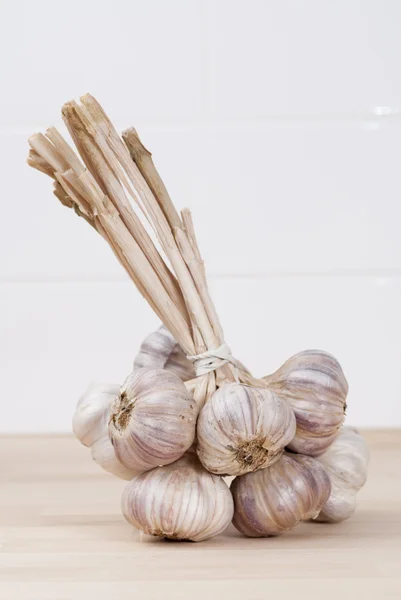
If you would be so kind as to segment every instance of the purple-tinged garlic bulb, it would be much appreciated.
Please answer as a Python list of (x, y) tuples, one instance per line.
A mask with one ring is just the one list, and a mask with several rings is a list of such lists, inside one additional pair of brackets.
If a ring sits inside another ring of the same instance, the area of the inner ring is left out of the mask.
[(331, 487), (330, 480), (323, 466), (315, 459), (302, 455), (284, 453), (278, 461), (268, 468), (264, 469), (238, 477), (232, 482), (231, 486), (234, 502), (234, 513), (233, 524), (240, 532), (249, 537), (258, 537), (277, 536), (293, 528), (301, 521), (316, 517), (329, 497)]
[(270, 390), (235, 383), (224, 385), (217, 390), (201, 410), (197, 425), (198, 455), (205, 468), (213, 473), (223, 475), (239, 475), (267, 467), (278, 459), (295, 434), (296, 424), (293, 411), (289, 404)]
[(127, 485), (122, 498), (122, 512), (127, 521), (140, 530), (147, 534), (171, 539), (200, 541), (222, 533), (229, 525), (233, 516), (233, 500), (229, 489), (221, 478), (207, 472), (194, 455), (186, 455), (175, 463), (144, 473), (136, 477)]
[(175, 373), (184, 381), (188, 381), (196, 377), (192, 362), (190, 362), (172, 335), (163, 324), (158, 330), (148, 335), (142, 343), (134, 362), (134, 371), (142, 368), (151, 369), (166, 369)]
[(325, 467), (331, 481), (332, 490), (329, 498), (319, 514), (316, 520), (324, 522), (339, 522), (347, 519), (354, 513), (356, 506), (356, 495), (366, 482), (369, 459), (369, 449), (366, 442), (356, 429), (344, 427), (328, 450), (322, 455), (318, 457), (319, 462)]
[(161, 369), (146, 370), (142, 369), (129, 375), (121, 388), (119, 397), (112, 406), (109, 427), (109, 435), (118, 458), (126, 467), (140, 473), (178, 460), (192, 444), (194, 440), (198, 409), (181, 379), (173, 372)]
[(296, 435), (289, 445), (290, 449), (296, 452), (313, 456), (317, 456), (323, 453), (332, 443), (336, 437), (345, 417), (346, 401), (348, 390), (348, 385), (341, 367), (337, 360), (331, 355), (323, 351), (317, 350), (308, 350), (297, 354), (288, 360), (273, 374), (263, 378), (267, 383), (269, 388), (281, 397), (286, 399), (294, 411), (297, 423)]

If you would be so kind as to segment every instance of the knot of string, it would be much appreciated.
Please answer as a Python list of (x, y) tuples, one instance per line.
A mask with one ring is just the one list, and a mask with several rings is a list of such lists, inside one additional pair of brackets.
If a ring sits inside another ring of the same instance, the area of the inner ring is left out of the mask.
[(196, 376), (200, 376), (217, 369), (228, 363), (233, 364), (238, 369), (240, 364), (232, 355), (230, 349), (226, 343), (224, 343), (217, 348), (209, 350), (197, 355), (188, 355), (187, 358), (193, 363), (196, 374)]

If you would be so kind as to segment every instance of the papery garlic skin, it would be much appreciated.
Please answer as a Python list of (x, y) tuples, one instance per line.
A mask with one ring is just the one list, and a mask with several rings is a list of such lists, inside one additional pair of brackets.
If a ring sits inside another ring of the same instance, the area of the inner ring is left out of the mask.
[(366, 442), (356, 429), (344, 427), (328, 450), (322, 455), (318, 457), (319, 462), (324, 466), (331, 480), (332, 490), (329, 498), (316, 520), (324, 522), (340, 522), (347, 519), (354, 513), (356, 506), (356, 493), (362, 488), (366, 481), (369, 461), (369, 449)]
[(235, 506), (233, 524), (240, 532), (249, 537), (260, 537), (277, 536), (293, 528), (301, 521), (313, 518), (318, 514), (329, 497), (331, 488), (330, 480), (323, 466), (315, 459), (302, 455), (284, 453), (278, 461), (268, 468), (264, 469), (238, 477), (232, 482), (231, 487)]
[(114, 448), (109, 438), (107, 430), (106, 429), (106, 434), (91, 445), (91, 456), (94, 461), (107, 472), (125, 480), (130, 480), (138, 474), (138, 473), (128, 468), (120, 462), (116, 456)]
[(179, 540), (201, 541), (222, 533), (229, 525), (233, 516), (233, 500), (229, 489), (221, 478), (207, 472), (194, 455), (186, 455), (176, 462), (161, 468), (157, 468), (134, 478), (127, 486), (122, 497), (122, 512), (127, 521), (146, 534)]
[(263, 378), (271, 389), (281, 397), (286, 399), (294, 411), (297, 423), (297, 429), (295, 437), (289, 445), (290, 449), (296, 452), (313, 456), (317, 456), (323, 453), (332, 443), (336, 437), (345, 417), (346, 401), (348, 390), (348, 385), (341, 367), (337, 360), (331, 355), (323, 351), (317, 350), (306, 350), (290, 358), (279, 370), (267, 377)]
[(103, 383), (91, 383), (79, 400), (76, 409), (73, 419), (73, 431), (76, 438), (85, 446), (90, 446), (99, 439), (104, 436), (107, 431), (111, 404), (118, 397), (120, 390), (120, 385)]
[(196, 405), (179, 376), (167, 370), (157, 369), (150, 370), (142, 369), (131, 374), (124, 383), (119, 396), (112, 406), (109, 427), (109, 435), (118, 458), (126, 467), (140, 473), (178, 460), (194, 442), (196, 422), (198, 410)]
[(296, 424), (293, 411), (287, 402), (281, 399), (270, 390), (238, 384), (225, 384), (215, 392), (201, 410), (197, 425), (198, 455), (205, 468), (213, 473), (223, 475), (239, 475), (269, 466), (280, 457), (286, 445), (290, 443), (295, 434)]
[(158, 330), (148, 335), (142, 343), (134, 362), (134, 371), (142, 368), (151, 369), (166, 369), (171, 371), (178, 375), (183, 381), (187, 381), (191, 379), (195, 378), (195, 371), (192, 364), (187, 358), (175, 339), (166, 327), (163, 324)]

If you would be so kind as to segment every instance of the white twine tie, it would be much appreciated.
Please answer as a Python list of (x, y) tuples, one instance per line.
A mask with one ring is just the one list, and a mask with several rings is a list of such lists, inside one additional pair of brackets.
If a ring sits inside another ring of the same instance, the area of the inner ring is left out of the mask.
[(208, 350), (200, 354), (191, 356), (190, 354), (187, 358), (193, 363), (197, 377), (217, 369), (228, 363), (232, 363), (237, 370), (239, 367), (238, 361), (232, 356), (231, 351), (227, 344), (223, 343), (222, 345), (215, 349)]

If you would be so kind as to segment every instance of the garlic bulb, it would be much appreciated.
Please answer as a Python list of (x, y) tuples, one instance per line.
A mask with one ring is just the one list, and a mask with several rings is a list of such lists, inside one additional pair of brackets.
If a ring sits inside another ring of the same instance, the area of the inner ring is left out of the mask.
[(254, 537), (274, 536), (279, 535), (294, 527), (301, 521), (315, 517), (319, 512), (329, 497), (331, 487), (329, 478), (323, 466), (315, 459), (302, 455), (284, 453), (280, 459), (268, 468), (236, 478), (231, 485), (235, 508), (233, 523), (238, 530), (247, 536)]
[(110, 440), (106, 428), (106, 434), (91, 445), (91, 455), (93, 460), (106, 471), (122, 479), (131, 480), (134, 476), (138, 475), (138, 473), (125, 467), (117, 458), (112, 444)]
[(123, 479), (131, 479), (138, 473), (124, 466), (117, 458), (115, 452), (108, 435), (108, 424), (110, 416), (111, 406), (120, 393), (120, 387), (115, 384), (92, 383), (79, 400), (73, 419), (73, 431), (78, 440), (86, 446), (90, 446), (92, 459), (105, 470)]
[(143, 472), (176, 461), (194, 442), (197, 413), (197, 408), (181, 379), (171, 371), (159, 369), (148, 370), (140, 369), (129, 376), (123, 385), (119, 396), (112, 406), (109, 427), (109, 435), (119, 460), (128, 468), (139, 472)]
[(233, 500), (229, 489), (221, 478), (207, 472), (194, 455), (186, 455), (175, 463), (151, 471), (135, 477), (127, 486), (122, 497), (122, 511), (125, 518), (135, 527), (150, 535), (180, 540), (200, 541), (222, 533), (231, 522), (233, 514)]
[(358, 431), (352, 428), (344, 427), (328, 450), (317, 459), (324, 466), (331, 480), (332, 490), (329, 498), (316, 520), (327, 522), (340, 522), (350, 517), (356, 509), (356, 493), (366, 482), (369, 457), (369, 450), (365, 441)]
[(73, 419), (73, 432), (77, 439), (85, 446), (90, 446), (103, 436), (107, 431), (109, 417), (111, 404), (119, 396), (119, 386), (115, 384), (97, 383), (91, 383), (79, 400), (76, 409)]
[(295, 355), (285, 362), (283, 366), (270, 376), (264, 378), (270, 389), (289, 402), (295, 413), (297, 424), (296, 434), (289, 447), (293, 451), (312, 456), (316, 456), (323, 453), (335, 439), (344, 420), (345, 414), (348, 385), (341, 367), (336, 359), (328, 353), (318, 350), (308, 350)]
[(184, 381), (192, 379), (196, 376), (192, 363), (188, 360), (178, 344), (172, 335), (163, 324), (158, 330), (147, 336), (140, 346), (139, 352), (134, 361), (134, 372), (140, 368), (153, 369), (166, 369), (175, 373)]
[(217, 390), (201, 410), (197, 427), (198, 446), (197, 450), (199, 458), (207, 470), (213, 473), (223, 475), (239, 475), (269, 466), (279, 458), (284, 449), (291, 441), (295, 434), (296, 424), (293, 411), (289, 405), (270, 390), (238, 384), (226, 384)]

